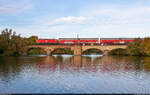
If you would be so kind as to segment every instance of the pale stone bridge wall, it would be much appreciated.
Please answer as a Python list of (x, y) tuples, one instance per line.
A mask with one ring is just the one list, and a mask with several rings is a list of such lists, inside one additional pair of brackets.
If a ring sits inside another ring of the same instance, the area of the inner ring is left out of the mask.
[(46, 50), (47, 55), (52, 55), (52, 52), (57, 49), (60, 48), (64, 48), (69, 49), (73, 51), (74, 51), (74, 55), (82, 55), (83, 52), (89, 49), (97, 49), (102, 51), (104, 55), (107, 55), (109, 51), (120, 48), (123, 49), (124, 49), (128, 46), (124, 45), (105, 45), (107, 46), (93, 45), (84, 46), (76, 45), (32, 45), (28, 46), (28, 49), (33, 48), (40, 48), (44, 50), (45, 52)]

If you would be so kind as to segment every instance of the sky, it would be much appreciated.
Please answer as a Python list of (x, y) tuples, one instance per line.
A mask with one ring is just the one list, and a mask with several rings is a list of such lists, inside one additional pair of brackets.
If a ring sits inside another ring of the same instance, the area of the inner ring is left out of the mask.
[(130, 37), (128, 38), (137, 37), (149, 37), (150, 35), (150, 0), (0, 0), (0, 31), (1, 31), (6, 28), (13, 29), (17, 34), (21, 34), (21, 36), (26, 37), (31, 37), (29, 36), (35, 35), (39, 37), (40, 38), (63, 38), (78, 37), (76, 36), (87, 38), (85, 37), (92, 38), (107, 38)]

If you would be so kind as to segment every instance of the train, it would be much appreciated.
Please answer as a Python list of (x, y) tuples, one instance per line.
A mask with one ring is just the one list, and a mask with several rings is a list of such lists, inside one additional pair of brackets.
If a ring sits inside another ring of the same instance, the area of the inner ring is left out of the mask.
[(102, 46), (103, 45), (126, 45), (133, 42), (135, 38), (101, 38), (100, 42)]
[(38, 39), (36, 40), (36, 44), (56, 44), (54, 45), (58, 44), (73, 45), (77, 45), (75, 44), (82, 45), (126, 45), (133, 42), (135, 38), (61, 38), (57, 39)]

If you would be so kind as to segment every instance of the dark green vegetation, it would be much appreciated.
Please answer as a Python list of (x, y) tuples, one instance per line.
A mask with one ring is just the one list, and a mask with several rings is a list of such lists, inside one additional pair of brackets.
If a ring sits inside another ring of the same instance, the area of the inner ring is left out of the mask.
[(128, 55), (127, 52), (127, 51), (128, 50), (124, 49), (118, 48), (120, 49), (111, 50), (113, 51), (109, 52), (109, 55)]
[(37, 38), (36, 36), (32, 36), (28, 38), (22, 37), (21, 36), (16, 34), (16, 32), (11, 29), (5, 29), (4, 31), (3, 29), (0, 35), (0, 55), (9, 56), (11, 55), (16, 56), (24, 54), (26, 50), (26, 46), (30, 45), (35, 43), (35, 41)]
[(95, 54), (103, 54), (103, 52), (97, 49), (89, 49), (83, 52), (84, 55)]

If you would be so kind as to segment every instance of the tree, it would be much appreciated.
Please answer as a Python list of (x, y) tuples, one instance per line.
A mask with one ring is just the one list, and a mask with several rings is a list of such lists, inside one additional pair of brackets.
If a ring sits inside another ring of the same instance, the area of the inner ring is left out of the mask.
[(127, 52), (127, 50), (125, 49), (117, 48), (119, 49), (115, 49), (109, 52), (109, 55), (128, 55)]
[(26, 48), (25, 48), (27, 45), (27, 40), (23, 39), (25, 38), (20, 37), (20, 35), (12, 35), (12, 40), (11, 38), (12, 43), (11, 41), (11, 46), (13, 53), (13, 55), (21, 55), (23, 52), (24, 54), (24, 52)]
[(26, 45), (27, 45), (27, 41), (19, 35), (18, 34), (17, 36), (15, 31), (12, 31), (12, 29), (7, 29), (7, 28), (3, 30), (0, 36), (0, 50), (3, 51), (4, 55), (18, 55), (22, 54), (24, 50)]
[(1, 51), (5, 52), (4, 53), (9, 49), (10, 43), (12, 32), (12, 30), (10, 29), (6, 29), (8, 28), (4, 29), (1, 33), (0, 38), (0, 47)]
[(36, 40), (39, 38), (36, 36), (32, 36), (28, 38), (28, 44), (31, 45), (36, 43)]
[(138, 38), (134, 40), (134, 42), (129, 44), (127, 48), (127, 51), (129, 55), (134, 55), (137, 56), (135, 55), (141, 56), (142, 54), (142, 50), (141, 46), (142, 40), (141, 38)]
[(147, 37), (146, 39), (145, 37), (141, 44), (141, 46), (142, 52), (144, 56), (150, 56), (150, 38)]

